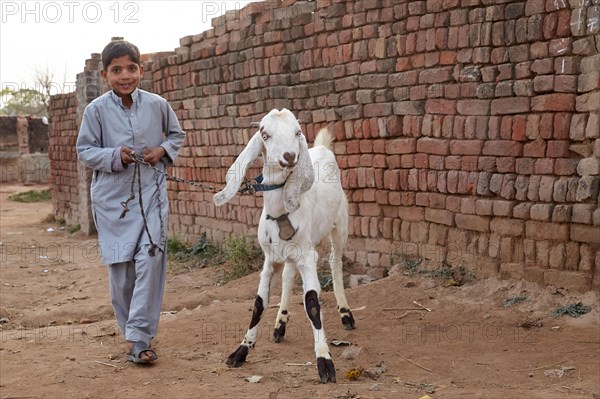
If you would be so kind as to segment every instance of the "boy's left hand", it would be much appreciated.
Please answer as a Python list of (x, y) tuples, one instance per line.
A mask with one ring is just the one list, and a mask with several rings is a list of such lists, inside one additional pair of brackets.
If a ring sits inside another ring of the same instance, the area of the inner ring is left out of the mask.
[(163, 147), (159, 146), (154, 148), (144, 150), (142, 153), (144, 161), (148, 162), (150, 165), (155, 166), (166, 153), (165, 149)]

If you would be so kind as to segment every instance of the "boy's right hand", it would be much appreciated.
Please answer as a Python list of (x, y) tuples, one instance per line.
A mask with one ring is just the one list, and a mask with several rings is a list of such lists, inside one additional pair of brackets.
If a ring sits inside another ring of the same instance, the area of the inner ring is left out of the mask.
[(121, 159), (123, 164), (126, 165), (133, 163), (134, 161), (130, 156), (130, 154), (133, 155), (134, 151), (125, 146), (121, 146)]

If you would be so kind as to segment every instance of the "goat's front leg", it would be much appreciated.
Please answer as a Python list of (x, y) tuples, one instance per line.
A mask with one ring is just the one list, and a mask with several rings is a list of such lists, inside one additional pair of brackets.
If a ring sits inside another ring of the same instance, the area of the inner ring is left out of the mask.
[(245, 361), (250, 349), (255, 347), (258, 331), (258, 325), (264, 310), (268, 308), (269, 293), (271, 282), (273, 275), (273, 265), (266, 258), (260, 277), (260, 281), (257, 295), (256, 297), (251, 320), (249, 327), (241, 344), (234, 352), (229, 355), (226, 364), (233, 367), (240, 367)]
[(308, 317), (311, 322), (314, 336), (316, 360), (321, 383), (326, 383), (330, 380), (336, 383), (336, 373), (334, 365), (330, 355), (329, 348), (326, 341), (326, 337), (323, 326), (319, 300), (320, 287), (316, 267), (316, 261), (318, 254), (313, 250), (309, 250), (309, 255), (304, 257), (303, 262), (299, 267), (303, 282), (304, 300), (305, 309)]
[(276, 318), (273, 336), (274, 341), (277, 343), (281, 342), (285, 336), (286, 328), (289, 318), (289, 307), (291, 299), (295, 274), (295, 265), (289, 263), (285, 263), (282, 279), (282, 288), (281, 301), (277, 317)]

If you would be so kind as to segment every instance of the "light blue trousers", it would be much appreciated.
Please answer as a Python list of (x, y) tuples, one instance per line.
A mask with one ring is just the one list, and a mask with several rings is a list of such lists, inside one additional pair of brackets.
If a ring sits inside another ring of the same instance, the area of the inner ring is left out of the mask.
[(108, 268), (109, 274), (111, 301), (120, 330), (127, 341), (141, 341), (148, 344), (157, 334), (163, 297), (167, 265), (165, 252), (157, 250), (155, 256), (150, 256), (148, 252), (150, 245), (144, 245), (139, 248), (132, 261), (111, 264)]

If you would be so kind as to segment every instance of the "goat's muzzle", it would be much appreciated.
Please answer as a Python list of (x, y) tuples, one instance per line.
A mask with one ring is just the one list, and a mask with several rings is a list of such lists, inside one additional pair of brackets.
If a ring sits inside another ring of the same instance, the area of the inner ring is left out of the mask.
[(281, 160), (279, 162), (280, 166), (284, 167), (293, 167), (295, 166), (297, 162), (296, 155), (294, 152), (285, 152), (283, 155), (285, 162)]

